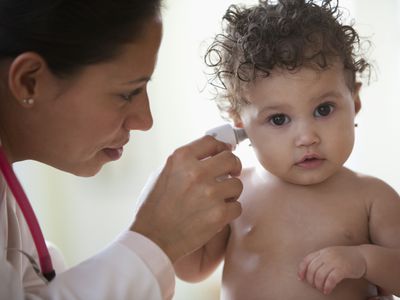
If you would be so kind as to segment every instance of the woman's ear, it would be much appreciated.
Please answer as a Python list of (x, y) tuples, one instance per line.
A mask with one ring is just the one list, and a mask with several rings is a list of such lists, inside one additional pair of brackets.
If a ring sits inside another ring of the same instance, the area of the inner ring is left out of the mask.
[(31, 106), (38, 93), (37, 88), (38, 82), (43, 76), (43, 71), (47, 69), (47, 65), (43, 58), (36, 53), (32, 52), (26, 52), (21, 54), (14, 59), (10, 65), (9, 70), (9, 76), (8, 80), (9, 88), (11, 93), (20, 104), (24, 106)]
[(356, 81), (355, 86), (353, 93), (353, 97), (355, 108), (355, 113), (357, 114), (360, 110), (362, 106), (361, 103), (360, 96), (360, 92), (362, 85), (362, 83), (361, 82), (357, 82)]

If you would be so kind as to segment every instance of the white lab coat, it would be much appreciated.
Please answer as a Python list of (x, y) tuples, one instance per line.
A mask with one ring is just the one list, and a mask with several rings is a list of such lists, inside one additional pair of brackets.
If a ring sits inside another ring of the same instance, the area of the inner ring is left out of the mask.
[(168, 258), (156, 244), (139, 234), (128, 231), (123, 233), (105, 249), (95, 256), (68, 270), (63, 270), (64, 266), (60, 260), (61, 256), (50, 250), (57, 275), (47, 286), (35, 273), (27, 258), (17, 251), (5, 249), (14, 248), (23, 250), (31, 255), (38, 262), (36, 250), (31, 236), (21, 212), (5, 182), (2, 175), (0, 177), (0, 300), (42, 299), (95, 300), (125, 299), (150, 300), (171, 299), (174, 291), (175, 277), (172, 265)]

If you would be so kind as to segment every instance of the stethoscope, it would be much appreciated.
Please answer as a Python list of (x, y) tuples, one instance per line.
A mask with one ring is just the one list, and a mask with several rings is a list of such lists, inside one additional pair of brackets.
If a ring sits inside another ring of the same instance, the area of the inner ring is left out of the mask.
[(12, 167), (8, 161), (3, 149), (0, 144), (0, 165), (1, 171), (25, 219), (32, 236), (39, 258), (40, 270), (35, 261), (28, 254), (21, 250), (16, 249), (27, 256), (37, 273), (43, 276), (47, 281), (51, 281), (56, 275), (52, 263), (51, 258), (38, 222), (34, 212), (30, 203), (21, 185), (14, 172)]

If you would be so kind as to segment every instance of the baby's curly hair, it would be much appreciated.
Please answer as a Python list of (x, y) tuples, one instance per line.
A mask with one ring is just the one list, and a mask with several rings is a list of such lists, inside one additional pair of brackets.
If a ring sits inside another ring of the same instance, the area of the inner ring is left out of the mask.
[(295, 71), (303, 66), (313, 68), (317, 70), (324, 70), (330, 67), (330, 63), (338, 60), (342, 62), (346, 71), (346, 79), (350, 89), (353, 90), (356, 80), (356, 76), (369, 69), (369, 63), (357, 53), (361, 49), (359, 36), (351, 25), (345, 25), (341, 23), (342, 12), (339, 8), (338, 1), (324, 0), (315, 1), (311, 0), (281, 0), (275, 1), (259, 0), (259, 5), (248, 7), (231, 4), (223, 18), (223, 32), (215, 36), (214, 40), (207, 50), (204, 58), (207, 66), (212, 68), (209, 83), (218, 90), (215, 99), (223, 117), (228, 118), (237, 116), (242, 105), (248, 103), (242, 96), (242, 89), (245, 83), (253, 82), (257, 77), (268, 77), (274, 68), (281, 68), (290, 71)]

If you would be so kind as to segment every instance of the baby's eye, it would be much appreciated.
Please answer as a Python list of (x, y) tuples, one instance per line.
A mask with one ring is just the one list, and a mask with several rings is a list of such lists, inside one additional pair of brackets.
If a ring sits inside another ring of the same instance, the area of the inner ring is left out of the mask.
[(333, 112), (334, 108), (334, 105), (330, 103), (325, 103), (320, 105), (319, 105), (314, 112), (314, 116), (317, 117), (324, 117), (329, 115)]
[(276, 114), (271, 116), (268, 121), (273, 125), (277, 126), (281, 126), (288, 123), (290, 121), (289, 117), (283, 114)]

